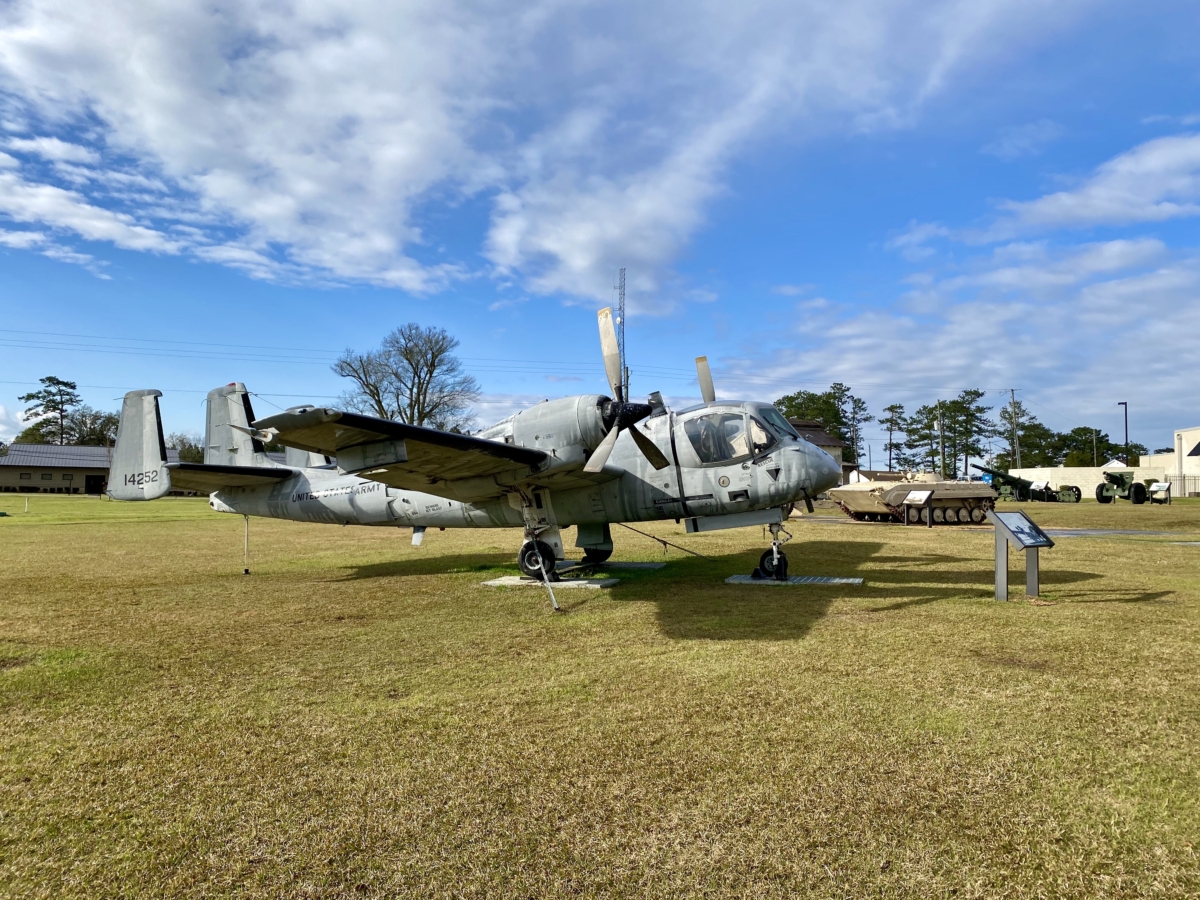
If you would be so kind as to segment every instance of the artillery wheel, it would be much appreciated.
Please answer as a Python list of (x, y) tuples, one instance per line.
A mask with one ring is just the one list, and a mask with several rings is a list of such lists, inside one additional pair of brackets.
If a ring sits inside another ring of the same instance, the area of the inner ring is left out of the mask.
[(1136, 505), (1140, 505), (1145, 503), (1148, 495), (1146, 485), (1141, 482), (1136, 482), (1131, 485), (1129, 493), (1129, 498), (1132, 503)]
[(986, 515), (985, 510), (979, 507), (969, 510), (969, 518), (972, 523), (977, 524), (982, 524), (986, 519)]
[(1080, 488), (1076, 486), (1070, 486), (1069, 489), (1072, 493), (1074, 497), (1074, 501), (1073, 502), (1077, 503), (1081, 502), (1082, 496), (1082, 492)]
[(605, 562), (611, 557), (613, 551), (611, 548), (607, 549), (601, 548), (585, 548), (582, 560), (584, 564), (593, 565)]
[(542, 541), (529, 541), (522, 545), (518, 555), (518, 566), (524, 575), (541, 580), (542, 572), (539, 566), (539, 553), (544, 566), (546, 578), (551, 579), (556, 563), (554, 548)]
[(776, 562), (772, 549), (767, 549), (760, 558), (759, 569), (766, 577), (778, 580), (787, 580), (788, 563), (786, 555), (781, 551), (778, 555), (778, 570), (776, 566)]
[(1105, 485), (1101, 484), (1096, 486), (1095, 495), (1097, 502), (1104, 504), (1112, 502), (1113, 497), (1105, 491)]

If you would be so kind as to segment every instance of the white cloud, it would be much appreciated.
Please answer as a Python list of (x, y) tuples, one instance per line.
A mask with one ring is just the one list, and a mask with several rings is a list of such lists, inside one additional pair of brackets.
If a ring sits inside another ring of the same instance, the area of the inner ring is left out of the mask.
[(0, 245), (17, 249), (26, 249), (45, 243), (46, 237), (42, 232), (28, 231), (0, 231)]
[(935, 251), (928, 246), (928, 242), (939, 237), (946, 237), (950, 235), (950, 231), (941, 225), (934, 223), (919, 223), (914, 220), (900, 233), (886, 242), (885, 248), (898, 250), (904, 258), (910, 261), (918, 261), (932, 256)]
[(51, 185), (28, 182), (15, 172), (0, 170), (0, 214), (20, 223), (39, 224), (72, 232), (87, 240), (110, 242), (123, 249), (174, 253), (180, 249), (180, 244), (153, 229), (137, 224), (131, 216), (90, 204), (81, 194)]
[(10, 410), (0, 404), (0, 441), (9, 442), (21, 431), (27, 426), (18, 410)]
[(771, 288), (771, 293), (779, 295), (792, 297), (799, 296), (813, 289), (815, 285), (808, 283), (803, 284), (784, 284), (776, 285)]
[(48, 160), (58, 162), (96, 164), (100, 162), (100, 154), (94, 150), (77, 144), (66, 142), (54, 137), (41, 136), (33, 138), (12, 138), (7, 141), (8, 148), (19, 152), (33, 154)]
[(1074, 190), (1057, 192), (1028, 202), (1007, 201), (1000, 206), (1015, 217), (1012, 223), (1002, 224), (1001, 228), (1016, 226), (1047, 228), (1080, 227), (1150, 222), (1200, 214), (1200, 135), (1189, 134), (1160, 138), (1146, 142), (1100, 165), (1091, 177)]
[(769, 400), (802, 387), (814, 389), (842, 380), (867, 399), (874, 412), (897, 400), (913, 407), (972, 387), (998, 391), (1013, 387), (1038, 404), (1033, 410), (1052, 428), (1063, 429), (1115, 416), (1115, 399), (1127, 399), (1138, 412), (1137, 431), (1164, 434), (1190, 417), (1191, 369), (1180, 361), (1200, 358), (1200, 253), (1172, 254), (1158, 241), (1144, 239), (1105, 242), (1055, 249), (1042, 244), (1008, 244), (972, 262), (973, 272), (923, 278), (917, 294), (930, 302), (904, 303), (889, 309), (862, 311), (856, 303), (797, 308), (790, 346), (769, 359), (725, 360), (720, 364), (728, 386)]
[[(4, 118), (28, 136), (28, 122), (54, 123), (59, 133), (15, 139), (63, 167), (59, 176), (85, 195), (105, 177), (68, 164), (120, 162), (120, 170), (172, 188), (171, 204), (113, 194), (111, 215), (128, 228), (149, 228), (149, 216), (214, 230), (200, 245), (234, 247), (206, 257), (266, 277), (314, 277), (361, 280), (426, 292), (468, 275), (466, 264), (429, 259), (425, 231), (443, 219), (426, 214), (478, 196), (495, 203), (482, 248), (496, 271), (539, 292), (560, 291), (607, 300), (611, 272), (621, 264), (637, 270), (639, 304), (670, 303), (670, 265), (704, 223), (708, 203), (723, 191), (726, 171), (741, 152), (776, 135), (887, 128), (909, 123), (921, 104), (969, 71), (999, 63), (1069, 24), (1093, 0), (910, 0), (898, 3), (881, 0), (767, 0), (740, 7), (708, 0), (686, 9), (663, 3), (562, 4), (557, 2), (412, 7), (390, 2), (204, 2), (79, 4), (70, 0), (14, 0), (0, 17), (0, 89), (19, 102)], [(110, 239), (132, 247), (131, 233), (109, 223)], [(164, 249), (163, 238), (142, 234), (142, 249)]]
[(1036, 122), (1002, 129), (997, 139), (981, 148), (981, 152), (1006, 161), (1039, 155), (1047, 145), (1058, 139), (1065, 133), (1065, 129), (1059, 124), (1047, 119), (1043, 119)]

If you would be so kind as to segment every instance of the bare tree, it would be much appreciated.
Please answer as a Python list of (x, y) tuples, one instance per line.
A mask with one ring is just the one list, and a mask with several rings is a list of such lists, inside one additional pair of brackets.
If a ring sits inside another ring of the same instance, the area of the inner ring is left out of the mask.
[(396, 329), (386, 337), (379, 349), (360, 353), (347, 349), (332, 368), (340, 376), (351, 379), (355, 386), (342, 397), (343, 402), (357, 411), (410, 424), (434, 427), (443, 430), (464, 430), (473, 418), (469, 405), (479, 398), (479, 383), (471, 376), (464, 373), (461, 363), (453, 353), (460, 343), (442, 328), (424, 328), (414, 322)]

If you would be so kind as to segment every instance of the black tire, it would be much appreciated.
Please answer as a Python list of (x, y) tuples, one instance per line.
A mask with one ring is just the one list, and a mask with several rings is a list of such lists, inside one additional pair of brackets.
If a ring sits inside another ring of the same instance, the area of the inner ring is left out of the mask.
[(1097, 502), (1104, 504), (1112, 502), (1113, 497), (1109, 494), (1105, 492), (1105, 485), (1101, 484), (1096, 486), (1095, 495)]
[(781, 551), (778, 557), (778, 571), (772, 549), (767, 549), (760, 558), (759, 569), (765, 577), (780, 580), (786, 580), (787, 576), (788, 563), (786, 555)]
[(556, 564), (555, 554), (552, 548), (544, 542), (538, 541), (529, 541), (522, 545), (518, 558), (518, 566), (524, 575), (541, 580), (542, 572), (539, 566), (538, 554), (540, 554), (542, 563), (545, 567), (545, 574), (547, 578), (551, 577)]
[(1129, 493), (1129, 498), (1132, 503), (1136, 505), (1140, 505), (1146, 502), (1148, 495), (1146, 485), (1140, 482), (1136, 482), (1131, 485)]
[(1080, 488), (1076, 486), (1070, 486), (1069, 489), (1072, 493), (1074, 497), (1073, 502), (1077, 503), (1081, 502), (1082, 496), (1082, 492)]
[(612, 549), (594, 548), (585, 548), (582, 560), (584, 564), (592, 565), (604, 563), (612, 556)]

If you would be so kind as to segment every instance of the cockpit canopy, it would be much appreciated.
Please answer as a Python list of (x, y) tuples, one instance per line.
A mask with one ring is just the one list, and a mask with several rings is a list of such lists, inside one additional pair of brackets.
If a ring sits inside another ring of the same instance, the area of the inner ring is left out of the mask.
[(677, 444), (682, 444), (679, 451), (685, 456), (694, 454), (693, 465), (723, 465), (759, 456), (772, 450), (781, 440), (798, 439), (798, 435), (774, 406), (758, 403), (744, 403), (734, 404), (715, 403), (681, 412), (677, 419)]

